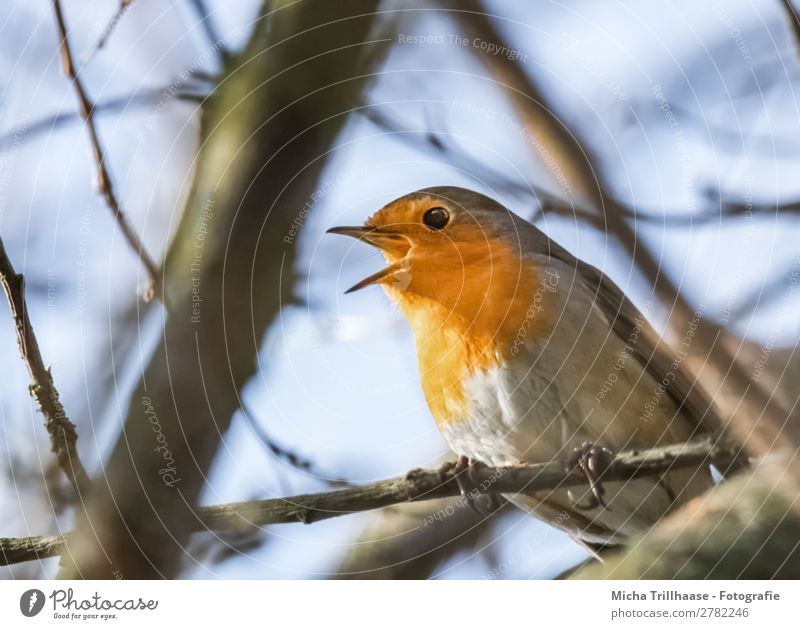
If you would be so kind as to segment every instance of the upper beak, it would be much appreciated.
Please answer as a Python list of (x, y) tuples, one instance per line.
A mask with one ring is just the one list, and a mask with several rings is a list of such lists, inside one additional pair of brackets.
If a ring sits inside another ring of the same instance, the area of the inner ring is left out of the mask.
[(362, 226), (341, 226), (337, 227), (333, 227), (327, 230), (326, 233), (345, 235), (359, 239), (365, 234), (374, 230), (370, 228)]
[[(345, 235), (358, 239), (395, 256), (404, 256), (409, 248), (409, 240), (401, 234), (384, 229), (362, 226), (342, 226), (328, 229), (326, 233)], [(403, 268), (402, 261), (394, 263), (359, 282), (347, 290), (345, 294), (351, 293), (370, 285), (378, 283), (385, 278), (391, 276)]]
[(393, 252), (399, 247), (403, 249), (403, 252), (408, 249), (408, 240), (403, 236), (397, 232), (391, 231), (384, 229), (362, 226), (343, 226), (330, 228), (326, 233), (337, 234), (349, 236), (368, 243), (382, 250)]

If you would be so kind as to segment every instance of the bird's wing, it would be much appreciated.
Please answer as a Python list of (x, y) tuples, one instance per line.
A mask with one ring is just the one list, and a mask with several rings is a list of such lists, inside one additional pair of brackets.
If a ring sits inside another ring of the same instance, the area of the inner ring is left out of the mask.
[(722, 424), (711, 399), (702, 388), (685, 363), (650, 324), (640, 311), (613, 281), (595, 267), (578, 259), (535, 227), (535, 233), (528, 232), (531, 239), (527, 244), (536, 250), (562, 262), (574, 270), (577, 279), (585, 284), (595, 296), (595, 304), (608, 320), (614, 332), (630, 347), (632, 355), (652, 374), (657, 382), (663, 382), (667, 391), (681, 408), (683, 413), (693, 424), (693, 430), (700, 432), (710, 432), (719, 428)]
[[(643, 366), (654, 375), (656, 381), (666, 385), (666, 389), (686, 415), (695, 423), (695, 427), (702, 431), (711, 431), (721, 425), (712, 401), (687, 365), (655, 330), (640, 311), (613, 281), (592, 265), (578, 261), (578, 273), (595, 292), (597, 305), (608, 319), (614, 332), (631, 346), (632, 353)], [(635, 327), (639, 328), (638, 335), (634, 335)]]

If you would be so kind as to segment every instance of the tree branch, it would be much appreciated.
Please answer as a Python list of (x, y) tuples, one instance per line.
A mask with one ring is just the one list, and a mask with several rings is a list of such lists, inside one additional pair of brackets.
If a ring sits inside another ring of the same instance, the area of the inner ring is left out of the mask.
[(58, 463), (75, 489), (79, 494), (87, 490), (90, 480), (78, 456), (76, 445), (77, 437), (75, 425), (67, 418), (49, 369), (44, 364), (29, 316), (24, 294), (24, 277), (16, 273), (0, 238), (0, 279), (7, 297), (15, 324), (18, 342), (22, 358), (26, 365), (31, 378), (30, 392), (36, 400), (39, 408), (45, 418), (45, 426), (50, 436), (51, 448), (56, 455)]
[[(230, 532), (240, 532), (265, 525), (288, 523), (311, 523), (331, 518), (405, 503), (460, 496), (458, 481), (453, 472), (415, 469), (405, 475), (359, 487), (324, 493), (307, 494), (289, 497), (233, 503), (197, 508), (193, 531), (212, 530)], [(636, 477), (662, 473), (669, 470), (712, 464), (724, 469), (741, 456), (739, 446), (708, 438), (688, 443), (671, 445), (645, 450), (632, 450), (616, 455), (601, 476), (603, 481), (626, 480)], [(530, 494), (540, 491), (586, 484), (585, 476), (575, 469), (567, 470), (561, 461), (503, 468), (479, 467), (472, 474), (475, 484), (483, 493)], [(0, 566), (59, 555), (67, 549), (70, 539), (67, 535), (56, 537), (0, 538)]]
[(129, 245), (136, 253), (149, 274), (151, 283), (145, 293), (145, 298), (149, 300), (155, 295), (159, 273), (159, 267), (146, 251), (140, 238), (128, 220), (122, 209), (113, 187), (111, 177), (106, 165), (105, 152), (101, 145), (94, 119), (94, 107), (78, 75), (67, 35), (67, 31), (60, 0), (52, 0), (60, 39), (60, 47), (65, 74), (71, 79), (79, 102), (80, 112), (88, 130), (97, 168), (99, 189)]

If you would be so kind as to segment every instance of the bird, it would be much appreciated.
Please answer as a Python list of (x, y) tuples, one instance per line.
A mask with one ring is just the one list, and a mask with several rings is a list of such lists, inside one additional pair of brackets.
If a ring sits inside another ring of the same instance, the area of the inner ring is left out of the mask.
[(623, 481), (597, 481), (598, 471), (610, 453), (683, 442), (711, 430), (709, 420), (713, 410), (709, 399), (640, 310), (607, 275), (573, 255), (532, 224), (484, 194), (452, 185), (420, 189), (390, 202), (368, 218), (363, 226), (332, 227), (328, 232), (353, 237), (382, 251), (388, 266), (355, 284), (347, 293), (380, 284), (410, 324), (416, 350), (422, 390), (435, 423), (461, 465), (502, 467), (559, 460), (579, 467), (589, 479), (584, 490), (560, 488), (531, 494), (505, 495), (509, 502), (565, 532), (591, 552), (631, 543), (672, 510), (712, 488), (714, 481), (707, 464)]

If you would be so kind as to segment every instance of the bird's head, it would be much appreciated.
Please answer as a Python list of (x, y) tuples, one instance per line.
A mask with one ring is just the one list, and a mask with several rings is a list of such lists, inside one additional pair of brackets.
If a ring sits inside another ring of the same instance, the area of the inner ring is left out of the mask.
[(526, 338), (544, 337), (551, 327), (554, 288), (544, 271), (536, 267), (536, 251), (546, 251), (548, 239), (534, 227), (488, 197), (463, 188), (438, 187), (424, 189), (404, 196), (388, 204), (368, 219), (363, 227), (337, 227), (328, 231), (354, 237), (381, 250), (388, 263), (387, 267), (359, 282), (346, 292), (350, 292), (379, 283), (405, 314), (415, 337), (423, 389), (435, 419), (441, 424), (465, 417), (467, 400), (463, 384), (464, 378), (478, 370), (487, 370), (517, 355)]
[(519, 228), (530, 227), (497, 202), (479, 193), (457, 187), (435, 187), (417, 191), (399, 198), (383, 207), (367, 220), (364, 226), (331, 228), (328, 232), (354, 237), (381, 250), (389, 266), (350, 287), (348, 293), (376, 284), (382, 285), (390, 296), (404, 309), (426, 303), (439, 304), (449, 313), (456, 313), (470, 321), (480, 318), (482, 312), (503, 306), (496, 301), (507, 302), (532, 278), (521, 253), (524, 235)]

